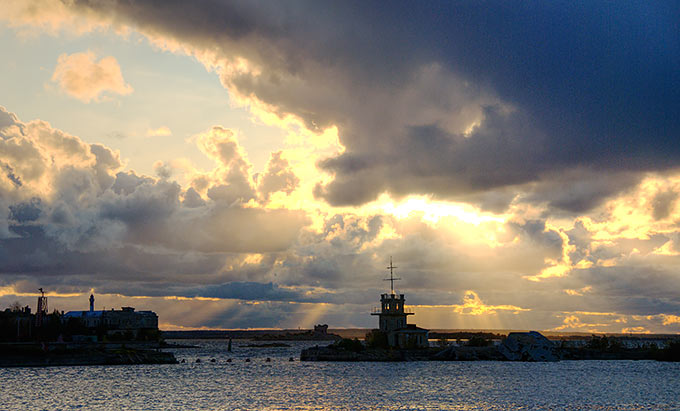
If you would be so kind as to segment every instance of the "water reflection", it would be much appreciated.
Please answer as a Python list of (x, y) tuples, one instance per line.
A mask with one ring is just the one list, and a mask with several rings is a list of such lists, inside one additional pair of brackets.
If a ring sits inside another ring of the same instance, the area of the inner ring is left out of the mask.
[(319, 343), (287, 342), (291, 347), (245, 348), (245, 342), (233, 341), (233, 352), (227, 352), (227, 341), (193, 341), (201, 348), (173, 350), (178, 359), (186, 362), (175, 365), (111, 366), (0, 369), (2, 409), (142, 409), (146, 410), (195, 409), (335, 410), (340, 409), (494, 410), (509, 409), (679, 409), (680, 405), (677, 394), (680, 390), (679, 364), (638, 361), (531, 363), (481, 362), (343, 363), (310, 363), (297, 361), (301, 349)]

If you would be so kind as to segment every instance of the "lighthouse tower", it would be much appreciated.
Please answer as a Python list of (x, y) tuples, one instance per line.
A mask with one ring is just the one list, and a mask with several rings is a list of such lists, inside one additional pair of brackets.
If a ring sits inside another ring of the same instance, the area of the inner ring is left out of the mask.
[(393, 270), (398, 267), (393, 266), (391, 257), (390, 260), (390, 265), (386, 268), (390, 270), (390, 278), (383, 281), (390, 281), (390, 293), (381, 294), (381, 307), (380, 311), (371, 314), (379, 316), (379, 328), (381, 332), (389, 333), (398, 329), (406, 328), (407, 322), (407, 316), (414, 313), (405, 312), (404, 307), (404, 303), (405, 299), (404, 294), (397, 295), (394, 290), (394, 281), (402, 279), (393, 277)]
[(390, 258), (390, 265), (386, 268), (390, 270), (390, 278), (383, 280), (390, 281), (390, 293), (381, 294), (381, 305), (380, 310), (376, 310), (370, 314), (379, 316), (379, 330), (387, 336), (387, 342), (390, 347), (409, 348), (428, 348), (428, 330), (407, 323), (407, 316), (415, 314), (405, 310), (405, 299), (404, 294), (396, 294), (394, 287), (394, 281), (401, 280), (393, 276), (393, 270), (398, 267), (393, 266), (391, 256)]
[(92, 293), (89, 298), (90, 306), (89, 311), (92, 312), (94, 311), (94, 301), (95, 299)]

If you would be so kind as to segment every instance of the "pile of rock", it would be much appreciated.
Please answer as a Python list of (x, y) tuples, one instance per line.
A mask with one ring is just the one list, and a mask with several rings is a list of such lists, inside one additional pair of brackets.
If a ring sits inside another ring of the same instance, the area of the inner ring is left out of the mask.
[(555, 345), (543, 335), (535, 331), (526, 333), (522, 332), (514, 332), (509, 334), (498, 347), (498, 351), (508, 360), (513, 361), (558, 361), (559, 357), (556, 353)]

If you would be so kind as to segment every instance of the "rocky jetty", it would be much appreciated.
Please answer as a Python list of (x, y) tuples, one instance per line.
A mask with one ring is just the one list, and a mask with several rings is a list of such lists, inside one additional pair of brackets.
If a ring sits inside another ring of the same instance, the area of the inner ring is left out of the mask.
[(558, 361), (559, 357), (554, 344), (538, 332), (521, 333), (517, 332), (511, 334), (498, 345), (493, 345), (489, 342), (476, 345), (451, 345), (447, 347), (439, 348), (412, 349), (386, 348), (367, 348), (357, 341), (353, 342), (348, 340), (345, 344), (334, 344), (324, 347), (317, 346), (303, 350), (301, 356), (301, 361), (423, 361), (427, 360), (446, 361)]
[(77, 348), (69, 348), (59, 347), (55, 349), (48, 349), (38, 344), (26, 344), (16, 345), (3, 344), (0, 356), (0, 367), (24, 367), (47, 366), (111, 365), (158, 364), (177, 364), (177, 360), (172, 353), (148, 349), (118, 348), (114, 349), (101, 347), (94, 344), (90, 346)]
[(475, 361), (479, 360), (496, 361), (558, 361), (559, 359), (554, 343), (538, 332), (533, 331), (526, 333), (514, 332), (509, 334), (499, 345), (473, 346), (464, 346), (451, 345), (436, 352), (431, 356), (430, 360), (447, 361)]
[(467, 345), (450, 345), (445, 347), (414, 349), (384, 348), (369, 348), (357, 340), (346, 339), (324, 347), (317, 346), (303, 350), (300, 357), (301, 361), (509, 361), (552, 362), (562, 360), (645, 360), (680, 361), (680, 340), (670, 341), (665, 347), (647, 346), (626, 349), (616, 337), (592, 337), (588, 343), (583, 346), (576, 347), (554, 342), (537, 332), (512, 332), (496, 346), (489, 341), (468, 341)]

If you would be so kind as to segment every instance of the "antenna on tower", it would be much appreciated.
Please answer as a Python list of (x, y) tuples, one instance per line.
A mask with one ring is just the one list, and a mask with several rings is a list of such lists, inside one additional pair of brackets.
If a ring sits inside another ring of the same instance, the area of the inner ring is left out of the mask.
[(398, 267), (393, 266), (392, 260), (392, 256), (390, 256), (390, 265), (386, 268), (390, 270), (390, 278), (386, 279), (382, 279), (385, 281), (390, 281), (390, 286), (391, 294), (395, 294), (394, 287), (394, 281), (399, 280), (401, 280), (401, 278), (394, 278), (393, 275), (393, 269), (398, 268)]

